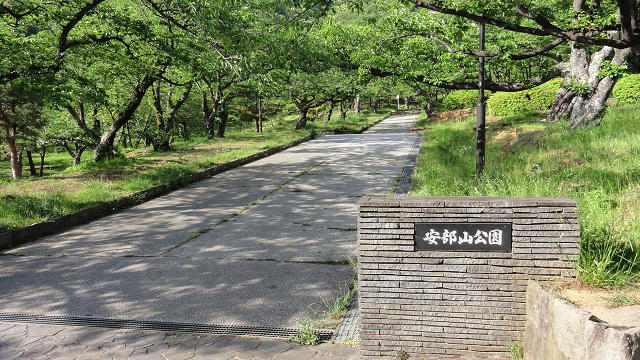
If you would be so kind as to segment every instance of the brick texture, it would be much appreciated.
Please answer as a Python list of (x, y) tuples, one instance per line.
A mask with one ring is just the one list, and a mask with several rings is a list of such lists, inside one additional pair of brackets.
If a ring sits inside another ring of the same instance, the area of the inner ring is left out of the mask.
[[(399, 352), (405, 352), (418, 359), (459, 359), (504, 358), (511, 344), (520, 343), (526, 320), (526, 287), (529, 279), (549, 281), (573, 277), (575, 263), (578, 254), (579, 228), (575, 201), (569, 199), (553, 198), (438, 197), (424, 198), (377, 198), (365, 197), (359, 203), (358, 231), (360, 279), (359, 295), (361, 318), (361, 343), (363, 359), (396, 359)], [(414, 251), (414, 224), (429, 222), (483, 222), (512, 224), (512, 253), (478, 252), (446, 252)]]

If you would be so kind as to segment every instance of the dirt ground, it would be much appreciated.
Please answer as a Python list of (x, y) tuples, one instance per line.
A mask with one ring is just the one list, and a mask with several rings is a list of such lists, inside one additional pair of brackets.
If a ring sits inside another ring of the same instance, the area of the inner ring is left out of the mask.
[(610, 324), (623, 326), (640, 327), (640, 284), (623, 289), (606, 289), (589, 287), (579, 283), (571, 283), (569, 284), (558, 285), (553, 288), (562, 298), (570, 302)]

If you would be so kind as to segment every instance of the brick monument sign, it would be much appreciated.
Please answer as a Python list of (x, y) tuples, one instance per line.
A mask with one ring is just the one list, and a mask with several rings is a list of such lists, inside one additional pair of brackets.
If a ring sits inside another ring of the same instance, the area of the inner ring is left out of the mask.
[(361, 346), (363, 359), (396, 359), (405, 352), (413, 359), (459, 359), (504, 358), (512, 344), (521, 343), (525, 324), (525, 296), (527, 281), (531, 279), (546, 281), (573, 277), (578, 252), (579, 228), (575, 201), (561, 198), (434, 197), (424, 198), (367, 198), (360, 199), (358, 228), (360, 280), (359, 295), (361, 319)]

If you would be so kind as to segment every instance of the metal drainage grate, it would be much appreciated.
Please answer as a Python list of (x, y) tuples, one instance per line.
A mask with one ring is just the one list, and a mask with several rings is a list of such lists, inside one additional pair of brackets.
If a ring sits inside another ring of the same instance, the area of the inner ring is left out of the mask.
[[(227, 325), (202, 324), (192, 323), (122, 319), (105, 318), (81, 316), (49, 315), (21, 314), (0, 313), (0, 322), (32, 323), (37, 324), (94, 327), (118, 329), (127, 329), (159, 331), (216, 335), (237, 336), (266, 338), (287, 339), (298, 333), (298, 329), (292, 328), (261, 327), (257, 326)], [(322, 341), (328, 341), (334, 333), (329, 330), (318, 330), (318, 335)]]

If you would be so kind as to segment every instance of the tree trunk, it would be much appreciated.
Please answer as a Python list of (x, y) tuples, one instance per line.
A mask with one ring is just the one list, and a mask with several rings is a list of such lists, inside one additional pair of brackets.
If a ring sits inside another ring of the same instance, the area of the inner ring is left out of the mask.
[(227, 110), (223, 109), (220, 113), (219, 115), (220, 119), (220, 123), (218, 128), (217, 135), (218, 138), (224, 138), (225, 133), (226, 129), (226, 125), (228, 120), (229, 114)]
[(341, 121), (345, 121), (346, 120), (346, 116), (348, 111), (348, 109), (345, 105), (344, 107), (344, 102), (340, 102), (339, 107), (340, 115), (340, 119)]
[(258, 122), (257, 126), (258, 128), (258, 132), (261, 133), (263, 132), (263, 125), (262, 106), (262, 100), (259, 98), (258, 97), (257, 104), (258, 116), (257, 120)]
[(188, 121), (184, 120), (180, 122), (180, 130), (182, 138), (186, 141), (189, 140), (190, 136), (188, 131), (187, 122)]
[(8, 151), (10, 158), (10, 165), (13, 179), (18, 179), (22, 178), (22, 161), (21, 152), (19, 152), (16, 143), (16, 125), (8, 125), (5, 130), (6, 134), (6, 140)]
[[(44, 176), (45, 157), (46, 155), (47, 149), (45, 145), (43, 144), (40, 151), (40, 164), (39, 175), (40, 177)], [(75, 158), (74, 161), (74, 165), (76, 165), (75, 162)]]
[(356, 115), (359, 115), (361, 111), (361, 97), (359, 93), (355, 98), (354, 103), (354, 111)]
[(31, 151), (27, 150), (26, 152), (29, 166), (30, 174), (32, 176), (36, 177), (38, 174), (36, 170)]
[(600, 73), (602, 62), (612, 57), (611, 63), (618, 66), (623, 65), (631, 53), (630, 49), (619, 50), (608, 47), (604, 47), (590, 56), (587, 47), (582, 44), (574, 43), (572, 46), (571, 57), (568, 63), (561, 64), (560, 67), (564, 74), (564, 81), (562, 86), (557, 92), (549, 114), (545, 121), (557, 121), (565, 116), (569, 118), (571, 130), (584, 126), (594, 126), (599, 125), (607, 100), (617, 80), (611, 76), (601, 77)]
[(114, 155), (114, 143), (117, 133), (132, 117), (139, 106), (147, 90), (154, 83), (155, 76), (147, 74), (134, 90), (131, 95), (130, 100), (125, 109), (120, 113), (111, 126), (101, 137), (99, 142), (95, 149), (94, 158), (95, 161), (100, 161), (105, 159)]
[(327, 123), (331, 121), (331, 116), (332, 118), (333, 111), (335, 107), (335, 101), (330, 101), (327, 112), (326, 121)]
[(80, 146), (76, 148), (76, 152), (74, 156), (73, 157), (73, 165), (75, 166), (80, 164), (81, 162), (81, 158), (83, 153), (86, 148), (87, 147), (81, 146)]
[(306, 128), (308, 111), (309, 111), (309, 108), (305, 107), (301, 108), (299, 108), (299, 115), (297, 120), (295, 130), (300, 130)]

